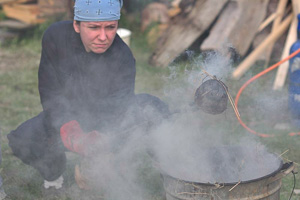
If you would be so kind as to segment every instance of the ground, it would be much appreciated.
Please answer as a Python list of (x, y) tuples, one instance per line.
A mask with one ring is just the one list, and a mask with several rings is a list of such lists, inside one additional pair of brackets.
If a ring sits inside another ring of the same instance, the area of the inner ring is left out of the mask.
[[(40, 48), (38, 43), (34, 45), (14, 45), (10, 47), (0, 47), (0, 108), (1, 138), (3, 158), (0, 172), (4, 180), (4, 187), (6, 192), (11, 199), (48, 199), (43, 194), (42, 185), (43, 181), (36, 171), (22, 163), (12, 155), (6, 136), (9, 132), (17, 127), (21, 123), (37, 114), (41, 111), (37, 87), (37, 72), (40, 55)], [(282, 91), (274, 91), (271, 89), (275, 74), (275, 71), (252, 83), (243, 93), (239, 102), (239, 110), (243, 121), (254, 130), (263, 133), (276, 135), (274, 137), (268, 138), (261, 138), (253, 135), (258, 140), (262, 143), (267, 146), (270, 151), (281, 156), (284, 162), (293, 161), (298, 169), (300, 161), (300, 140), (299, 136), (292, 137), (287, 134), (291, 132), (299, 132), (298, 128), (291, 124), (290, 117), (287, 106), (287, 99), (288, 95), (286, 85)], [(147, 64), (148, 53), (142, 50), (140, 43), (133, 43), (132, 49), (137, 61), (137, 84), (136, 93), (149, 92), (167, 100), (164, 96), (163, 85), (166, 82), (164, 76), (168, 75), (165, 69), (161, 70), (152, 68)], [(54, 199), (93, 199), (93, 194), (79, 189), (74, 180), (74, 166), (78, 161), (76, 156), (70, 155), (69, 160), (68, 169), (64, 175), (66, 180), (63, 193), (58, 193)], [(229, 103), (227, 110), (221, 120), (212, 122), (207, 126), (216, 126), (217, 123), (224, 132), (232, 132), (233, 138), (237, 138), (248, 134), (252, 136), (249, 132), (242, 128), (236, 119)], [(234, 97), (243, 83), (253, 75), (262, 70), (261, 66), (257, 66), (239, 81), (228, 80), (226, 83), (229, 89), (230, 94)], [(293, 188), (294, 183), (292, 173), (283, 178), (283, 183), (281, 191), (281, 199), (288, 199)], [(152, 200), (156, 200), (165, 199), (162, 195), (161, 185), (160, 179), (149, 180), (148, 186), (154, 191), (152, 195)], [(296, 188), (300, 188), (300, 179), (298, 174), (296, 177)], [(294, 195), (292, 199), (300, 199), (300, 196)], [(190, 93), (187, 89), (186, 94), (193, 95), (193, 91)], [(225, 121), (227, 125), (221, 126)]]

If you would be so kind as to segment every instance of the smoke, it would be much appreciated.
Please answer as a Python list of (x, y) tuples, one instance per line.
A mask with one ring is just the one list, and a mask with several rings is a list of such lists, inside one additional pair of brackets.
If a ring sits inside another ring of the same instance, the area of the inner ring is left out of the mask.
[(119, 135), (115, 135), (107, 137), (108, 146), (110, 146), (108, 151), (100, 151), (96, 154), (81, 161), (81, 167), (83, 176), (88, 180), (88, 184), (91, 189), (96, 192), (105, 199), (112, 200), (116, 199), (121, 200), (130, 200), (151, 199), (149, 191), (147, 189), (147, 181), (145, 181), (152, 172), (148, 169), (151, 164), (146, 158), (150, 156), (147, 153), (148, 148), (147, 141), (148, 136), (145, 136), (145, 130), (141, 126), (130, 130), (130, 133), (127, 133), (126, 139), (121, 141)]
[[(182, 116), (182, 118), (178, 118), (177, 123), (165, 124), (153, 135), (153, 140), (155, 150), (156, 160), (160, 165), (161, 170), (165, 173), (181, 180), (205, 183), (235, 183), (233, 182), (252, 180), (264, 176), (278, 169), (280, 162), (273, 154), (268, 153), (264, 146), (250, 139), (242, 140), (237, 144), (229, 145), (224, 144), (223, 137), (229, 134), (225, 132), (206, 132), (200, 127), (204, 124), (197, 124), (186, 118), (188, 116)], [(163, 130), (164, 136), (160, 135)]]
[[(191, 63), (185, 66), (182, 75), (176, 66), (170, 66), (171, 76), (166, 78), (170, 83), (165, 91), (166, 96), (170, 99), (170, 106), (176, 112), (170, 119), (162, 124), (151, 132), (152, 146), (155, 152), (155, 161), (159, 164), (160, 170), (164, 173), (183, 180), (207, 183), (230, 183), (255, 179), (266, 175), (277, 170), (280, 165), (280, 160), (274, 155), (269, 153), (265, 147), (253, 138), (243, 133), (234, 133), (234, 128), (233, 124), (238, 124), (230, 106), (228, 106), (227, 111), (219, 115), (210, 115), (203, 112), (193, 104), (194, 93), (197, 87), (206, 80), (214, 77), (226, 83), (228, 78), (232, 71), (232, 61), (226, 52), (210, 52), (201, 55), (195, 58), (190, 58)], [(193, 55), (190, 51), (186, 55)], [(270, 109), (275, 108), (269, 104)], [(232, 134), (238, 138), (233, 139)]]
[(228, 52), (224, 51), (215, 51), (207, 52), (203, 53), (198, 56), (195, 56), (193, 51), (187, 50), (185, 53), (188, 57), (189, 62), (183, 66), (179, 64), (174, 63), (173, 65), (169, 66), (170, 74), (168, 77), (164, 77), (166, 83), (164, 90), (165, 97), (168, 101), (169, 105), (173, 109), (186, 109), (186, 107), (194, 101), (194, 95), (197, 88), (205, 81), (214, 77), (226, 83), (226, 80), (230, 75), (232, 71), (232, 59), (228, 56)]
[[(173, 65), (169, 67), (170, 73), (168, 77), (164, 77), (167, 83), (164, 89), (164, 98), (168, 103), (172, 114), (169, 118), (165, 119), (148, 107), (143, 110), (145, 121), (141, 120), (142, 123), (127, 131), (125, 139), (118, 134), (109, 136), (108, 141), (111, 150), (99, 152), (91, 161), (88, 157), (87, 162), (82, 164), (83, 173), (90, 180), (89, 184), (100, 193), (105, 195), (105, 199), (132, 200), (151, 199), (150, 183), (144, 180), (156, 179), (153, 169), (160, 173), (164, 173), (183, 180), (207, 183), (230, 183), (255, 179), (269, 174), (277, 170), (280, 166), (280, 159), (269, 153), (265, 147), (251, 137), (241, 137), (242, 133), (235, 133), (233, 122), (237, 123), (232, 109), (229, 105), (226, 111), (219, 115), (211, 115), (203, 112), (193, 104), (195, 91), (200, 84), (213, 76), (225, 82), (232, 70), (232, 61), (226, 54), (218, 52), (211, 52), (195, 57), (192, 52), (188, 52), (190, 62), (184, 66)], [(133, 120), (131, 116), (125, 118)], [(152, 126), (148, 127), (150, 121)]]

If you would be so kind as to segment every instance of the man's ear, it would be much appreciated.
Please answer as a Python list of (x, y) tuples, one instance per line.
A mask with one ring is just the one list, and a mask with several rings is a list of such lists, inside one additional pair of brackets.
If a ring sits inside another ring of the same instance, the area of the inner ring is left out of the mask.
[(75, 31), (75, 32), (80, 33), (80, 23), (77, 23), (74, 19), (73, 21), (73, 27)]

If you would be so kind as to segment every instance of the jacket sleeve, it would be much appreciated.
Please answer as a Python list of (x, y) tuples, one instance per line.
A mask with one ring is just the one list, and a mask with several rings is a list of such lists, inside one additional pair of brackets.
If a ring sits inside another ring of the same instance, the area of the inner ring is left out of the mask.
[(46, 117), (46, 124), (47, 128), (53, 130), (57, 135), (59, 132), (59, 130), (62, 124), (66, 122), (71, 120), (68, 112), (67, 111), (67, 107), (68, 101), (65, 99), (62, 85), (59, 79), (57, 70), (59, 57), (58, 56), (58, 48), (55, 42), (54, 38), (54, 34), (51, 34), (51, 31), (47, 30), (45, 33), (42, 40), (42, 51), (38, 75), (38, 85), (40, 96), (41, 103)]

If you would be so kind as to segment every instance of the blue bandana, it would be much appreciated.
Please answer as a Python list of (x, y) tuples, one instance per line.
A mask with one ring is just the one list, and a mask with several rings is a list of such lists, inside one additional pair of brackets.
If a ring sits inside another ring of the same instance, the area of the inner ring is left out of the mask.
[(75, 1), (74, 12), (74, 20), (79, 21), (110, 21), (119, 20), (121, 15), (120, 12), (123, 2), (123, 0), (77, 0)]

